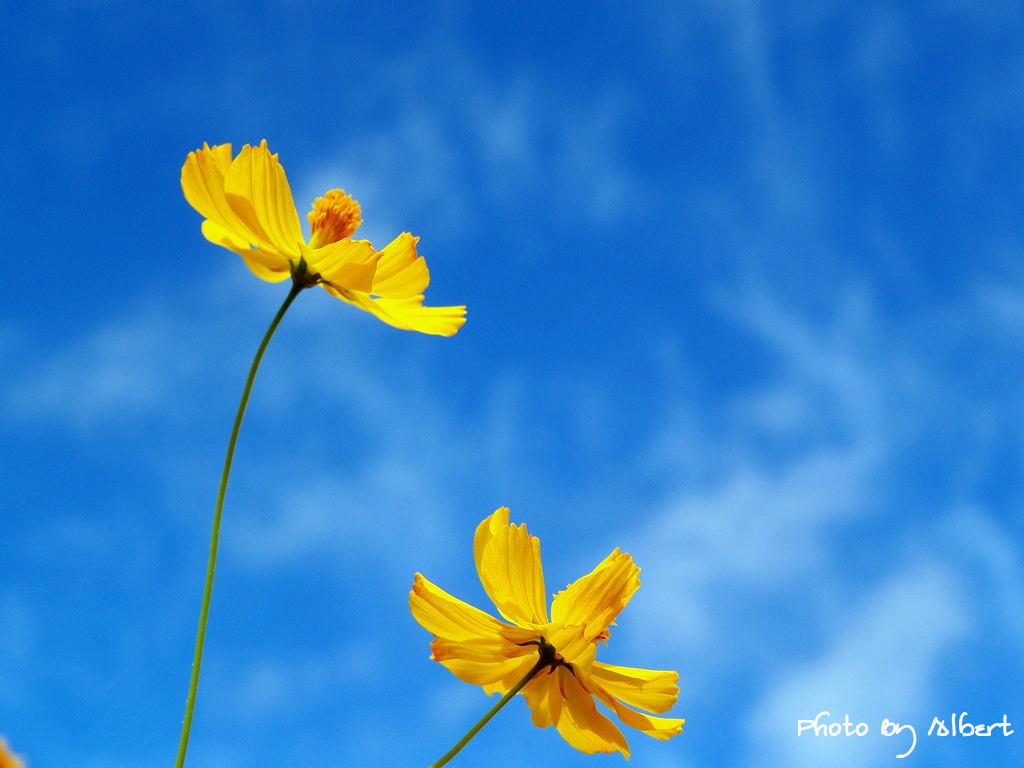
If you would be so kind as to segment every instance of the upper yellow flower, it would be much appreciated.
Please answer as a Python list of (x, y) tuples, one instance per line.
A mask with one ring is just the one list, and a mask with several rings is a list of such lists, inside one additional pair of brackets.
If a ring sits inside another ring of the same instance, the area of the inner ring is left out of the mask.
[(606, 640), (616, 617), (639, 586), (638, 570), (629, 554), (615, 550), (593, 570), (554, 596), (548, 617), (538, 538), (529, 536), (525, 526), (509, 525), (509, 509), (502, 507), (478, 525), (474, 541), (475, 562), (480, 580), (506, 623), (448, 594), (417, 573), (409, 601), (414, 618), (436, 637), (431, 644), (432, 659), (440, 662), (461, 680), (482, 686), (487, 694), (509, 692), (547, 654), (551, 664), (537, 673), (522, 689), (536, 727), (554, 726), (568, 743), (586, 753), (619, 751), (628, 759), (630, 749), (620, 729), (596, 708), (595, 698), (611, 709), (622, 722), (657, 739), (667, 739), (681, 732), (684, 720), (650, 716), (625, 705), (660, 714), (670, 710), (678, 697), (678, 673), (608, 665), (594, 660), (598, 641)]
[(416, 255), (417, 238), (405, 231), (378, 253), (368, 241), (350, 239), (362, 220), (359, 204), (342, 190), (331, 190), (314, 202), (308, 217), (312, 232), (308, 242), (304, 239), (288, 182), (277, 155), (270, 153), (265, 140), (258, 146), (245, 145), (233, 159), (231, 144), (204, 147), (188, 154), (180, 177), (187, 202), (204, 217), (202, 232), (208, 240), (240, 254), (254, 274), (273, 283), (291, 277), (306, 286), (320, 284), (331, 294), (373, 314), (394, 327), (446, 336), (454, 335), (465, 321), (465, 306), (423, 307), (423, 294), (429, 283), (429, 272), (423, 258)]
[(9, 749), (7, 743), (3, 738), (0, 738), (0, 768), (24, 768), (24, 763), (15, 755)]

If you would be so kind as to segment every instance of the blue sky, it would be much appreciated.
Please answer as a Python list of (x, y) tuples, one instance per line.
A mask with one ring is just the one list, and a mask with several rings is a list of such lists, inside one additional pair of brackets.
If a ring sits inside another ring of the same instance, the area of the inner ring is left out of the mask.
[[(258, 282), (234, 254), (206, 243), (178, 185), (184, 155), (204, 143), (268, 141), (285, 165), (300, 210), (328, 188), (343, 186), (363, 204), (363, 234), (377, 244), (410, 229), (432, 269), (429, 304), (468, 304), (469, 322), (452, 340), (398, 332), (316, 290), (302, 294), (269, 348), (243, 429), (231, 486), (189, 765), (428, 765), (489, 706), (486, 697), (427, 659), (429, 637), (408, 615), (407, 593), (416, 570), (463, 599), (488, 606), (472, 567), (472, 530), (500, 504), (541, 539), (549, 592), (585, 573), (616, 545), (635, 556), (643, 583), (599, 658), (610, 663), (679, 669), (685, 734), (663, 744), (629, 733), (635, 766), (1004, 765), (1020, 753), (1024, 732), (986, 739), (926, 737), (932, 717), (1024, 723), (1023, 372), (1024, 12), (1016, 2), (654, 2), (495, 6), (455, 1), (380, 7), (315, 1), (161, 5), (48, 1), (0, 10), (7, 278), (0, 307), (0, 730), (33, 767), (142, 768), (170, 765), (177, 745), (219, 466), (248, 362), (286, 287)], [(621, 757), (579, 755), (513, 702), (452, 765), (611, 766)], [(870, 725), (867, 737), (796, 737), (797, 721), (824, 711)], [(878, 735), (884, 717), (917, 727), (916, 751), (896, 763), (909, 739)]]

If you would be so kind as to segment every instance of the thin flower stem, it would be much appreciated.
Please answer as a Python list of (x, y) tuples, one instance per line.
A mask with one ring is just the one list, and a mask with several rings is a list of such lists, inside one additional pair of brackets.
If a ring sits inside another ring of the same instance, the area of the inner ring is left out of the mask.
[(551, 659), (542, 654), (533, 668), (488, 711), (442, 758), (428, 768), (440, 768), (446, 764), (484, 727), (505, 704), (509, 701), (541, 670), (551, 665)]
[(268, 328), (257, 350), (249, 371), (230, 436), (215, 506), (207, 571), (199, 618), (196, 642), (189, 689), (175, 768), (183, 768), (189, 737), (199, 679), (210, 602), (214, 577), (222, 511), (235, 448), (239, 432), (255, 377), (264, 353), (277, 327), (295, 298), (305, 286), (294, 280), (292, 288)]

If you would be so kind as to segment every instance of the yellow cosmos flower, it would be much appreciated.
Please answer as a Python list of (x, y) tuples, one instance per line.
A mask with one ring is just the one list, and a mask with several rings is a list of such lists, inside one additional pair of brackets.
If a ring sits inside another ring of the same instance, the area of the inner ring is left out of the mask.
[(311, 227), (310, 241), (304, 240), (288, 180), (276, 154), (271, 154), (265, 140), (258, 146), (245, 145), (233, 158), (231, 144), (207, 146), (188, 154), (181, 172), (181, 184), (187, 202), (204, 217), (202, 232), (208, 240), (240, 254), (254, 275), (273, 283), (290, 277), (308, 287), (319, 283), (331, 294), (370, 313), (394, 327), (445, 336), (453, 336), (465, 321), (465, 306), (423, 307), (423, 294), (430, 281), (425, 260), (416, 253), (418, 238), (405, 231), (378, 253), (368, 241), (351, 239), (362, 220), (360, 205), (341, 189), (331, 190), (314, 202), (308, 217)]
[(6, 740), (0, 737), (0, 768), (24, 768), (24, 763), (15, 755), (9, 749)]
[(658, 739), (667, 739), (681, 732), (684, 720), (650, 715), (666, 713), (678, 697), (678, 673), (609, 665), (595, 660), (597, 642), (606, 640), (616, 617), (639, 586), (638, 570), (629, 554), (614, 550), (593, 570), (554, 596), (549, 620), (538, 538), (529, 536), (525, 526), (509, 525), (509, 508), (500, 508), (478, 526), (473, 543), (478, 576), (504, 622), (444, 592), (421, 575), (416, 573), (409, 604), (414, 618), (436, 637), (431, 644), (432, 659), (440, 662), (461, 680), (482, 686), (488, 694), (509, 692), (544, 659), (548, 660), (521, 690), (531, 710), (533, 723), (540, 728), (554, 725), (567, 742), (584, 753), (621, 752), (628, 760), (630, 747), (619, 728), (596, 708), (595, 699), (611, 709), (623, 723)]

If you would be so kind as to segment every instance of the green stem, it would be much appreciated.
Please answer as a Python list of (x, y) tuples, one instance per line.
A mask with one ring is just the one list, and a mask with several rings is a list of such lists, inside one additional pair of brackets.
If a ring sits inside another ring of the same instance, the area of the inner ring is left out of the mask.
[(220, 525), (224, 500), (237, 439), (255, 377), (264, 353), (277, 327), (295, 298), (307, 286), (293, 280), (292, 288), (268, 328), (258, 348), (249, 371), (230, 437), (215, 506), (207, 571), (199, 618), (198, 629), (190, 682), (175, 768), (183, 768), (189, 737), (199, 679), (207, 621), (215, 571)]
[(505, 704), (509, 701), (539, 672), (546, 667), (551, 666), (552, 661), (542, 653), (541, 657), (530, 671), (491, 708), (442, 758), (428, 768), (440, 768), (446, 764), (484, 727)]

